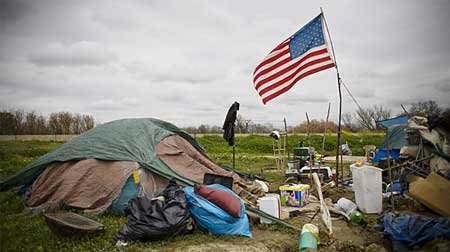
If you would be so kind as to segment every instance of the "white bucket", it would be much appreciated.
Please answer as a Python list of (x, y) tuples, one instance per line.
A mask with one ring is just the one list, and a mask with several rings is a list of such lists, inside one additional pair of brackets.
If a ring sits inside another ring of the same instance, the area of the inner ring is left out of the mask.
[[(280, 205), (280, 199), (278, 195), (274, 196), (269, 196), (263, 197), (258, 199), (259, 203), (259, 209), (264, 212), (269, 214), (277, 218), (280, 218), (280, 210), (281, 212)], [(272, 223), (272, 221), (268, 219), (264, 218), (261, 218), (261, 223), (270, 224)]]
[(382, 213), (382, 169), (376, 167), (365, 165), (358, 167), (353, 163), (350, 167), (352, 172), (353, 184), (353, 190), (355, 193), (355, 200), (358, 207), (362, 212), (370, 214), (371, 213)]

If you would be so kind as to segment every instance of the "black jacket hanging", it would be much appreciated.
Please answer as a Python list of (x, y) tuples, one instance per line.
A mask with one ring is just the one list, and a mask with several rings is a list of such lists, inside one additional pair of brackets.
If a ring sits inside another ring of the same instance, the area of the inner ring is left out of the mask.
[(230, 146), (233, 146), (235, 142), (234, 139), (234, 127), (237, 116), (237, 112), (239, 109), (239, 103), (235, 101), (229, 109), (224, 122), (222, 129), (224, 130), (223, 134), (223, 138), (227, 141)]

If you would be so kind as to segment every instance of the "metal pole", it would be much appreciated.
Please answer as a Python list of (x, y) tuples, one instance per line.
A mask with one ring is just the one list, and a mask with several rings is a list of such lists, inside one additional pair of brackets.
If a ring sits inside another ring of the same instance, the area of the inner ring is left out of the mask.
[(339, 110), (338, 125), (337, 140), (336, 161), (336, 169), (337, 185), (339, 185), (339, 156), (340, 151), (341, 145), (341, 122), (342, 102), (341, 83), (341, 79), (339, 73), (338, 66), (337, 62), (334, 48), (330, 33), (328, 28), (325, 16), (322, 8), (320, 8), (323, 19), (323, 22), (327, 31), (328, 37), (329, 38), (333, 56), (334, 61), (337, 75), (337, 80), (339, 96)]
[(289, 162), (290, 158), (289, 150), (288, 139), (288, 134), (287, 125), (286, 118), (284, 118), (284, 126), (286, 134), (286, 139), (285, 144), (286, 142), (286, 148), (288, 159)]

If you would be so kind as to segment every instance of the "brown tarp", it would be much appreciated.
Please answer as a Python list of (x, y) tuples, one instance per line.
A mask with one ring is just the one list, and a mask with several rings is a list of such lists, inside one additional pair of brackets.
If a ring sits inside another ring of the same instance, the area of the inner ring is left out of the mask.
[(201, 184), (205, 173), (211, 173), (226, 176), (233, 177), (233, 190), (248, 202), (255, 204), (258, 196), (263, 196), (264, 192), (259, 185), (252, 181), (246, 181), (242, 179), (235, 173), (226, 170), (216, 164), (212, 161), (204, 154), (195, 149), (191, 144), (181, 137), (177, 135), (165, 137), (160, 143), (156, 144), (156, 150), (159, 158), (169, 166), (173, 170), (177, 173), (194, 181)]
[(138, 166), (137, 162), (125, 161), (102, 161), (94, 159), (85, 159), (85, 160), (56, 163), (49, 165), (40, 175), (32, 185), (31, 194), (27, 202), (27, 206), (44, 208), (53, 204), (58, 204), (62, 202), (66, 205), (76, 208), (85, 209), (85, 212), (96, 214), (104, 212), (119, 195), (123, 186), (128, 178)]

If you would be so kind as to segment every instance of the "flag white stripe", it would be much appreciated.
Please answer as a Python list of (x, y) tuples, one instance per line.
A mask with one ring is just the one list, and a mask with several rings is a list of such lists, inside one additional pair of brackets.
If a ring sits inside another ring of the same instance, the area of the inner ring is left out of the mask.
[(265, 93), (261, 95), (260, 93), (261, 98), (263, 99), (280, 90), (292, 84), (293, 81), (299, 76), (304, 73), (314, 69), (319, 68), (326, 65), (334, 63), (331, 59), (330, 60), (316, 64), (315, 64), (304, 69), (295, 75), (295, 77), (288, 81), (277, 87), (272, 89), (266, 93)]
[[(291, 70), (270, 81), (265, 83), (258, 88), (257, 90), (258, 92), (262, 89), (273, 84), (282, 79), (285, 78), (290, 75), (294, 72), (299, 68), (306, 64), (310, 63), (309, 62), (329, 56), (328, 52), (322, 54), (311, 57), (307, 59), (299, 65)], [(302, 58), (299, 57), (283, 65), (260, 77), (255, 81), (255, 85), (262, 81), (268, 77), (272, 76), (277, 73), (296, 63), (302, 59)]]
[(274, 52), (269, 55), (265, 58), (264, 57), (263, 63), (267, 60), (276, 56), (277, 57), (281, 57), (275, 60), (275, 61), (264, 64), (254, 73), (254, 76), (258, 75), (257, 74), (265, 69), (266, 69), (275, 64), (283, 59), (284, 59), (287, 57), (285, 56), (290, 57), (290, 53), (289, 51), (282, 53), (285, 50), (289, 48), (289, 44), (286, 45), (286, 46), (281, 49)]
[[(298, 61), (305, 57), (307, 55), (316, 51), (320, 50), (327, 49), (327, 46), (325, 45), (321, 46), (312, 48), (304, 53), (303, 55), (296, 58), (291, 61), (293, 61), (297, 62)], [(253, 76), (256, 76), (261, 70), (262, 72), (262, 68), (266, 69), (267, 68), (273, 65), (273, 64), (268, 63), (271, 65), (267, 67), (264, 66), (264, 65), (259, 69), (258, 70)], [(258, 80), (259, 82), (259, 76), (257, 81), (256, 79), (254, 82), (254, 86), (256, 87)], [(285, 64), (279, 67), (277, 68), (283, 67)], [(289, 64), (292, 62), (288, 62), (290, 63), (286, 63)], [(290, 54), (289, 52), (289, 56), (290, 58)], [(275, 69), (271, 71), (273, 72)], [(327, 52), (328, 54), (328, 49)]]

